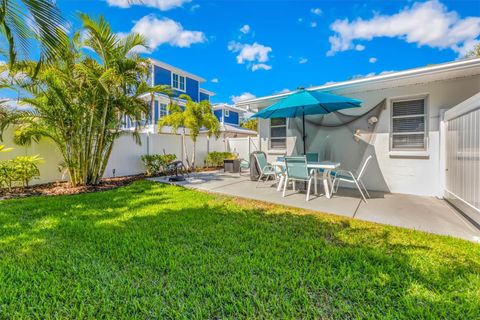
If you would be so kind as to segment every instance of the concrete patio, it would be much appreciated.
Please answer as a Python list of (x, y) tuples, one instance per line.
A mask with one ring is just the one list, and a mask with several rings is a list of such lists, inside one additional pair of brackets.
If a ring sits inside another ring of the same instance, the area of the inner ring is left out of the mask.
[[(319, 186), (319, 196), (313, 196), (309, 202), (305, 202), (305, 194), (288, 190), (285, 198), (281, 197), (281, 192), (277, 192), (272, 183), (263, 183), (256, 187), (256, 182), (252, 182), (247, 174), (242, 175), (225, 173), (221, 171), (195, 173), (184, 181), (174, 183), (185, 187), (273, 203), (323, 212), (368, 221), (419, 230), (432, 233), (457, 237), (476, 242), (480, 242), (480, 231), (445, 201), (432, 197), (427, 197), (399, 194), (393, 194), (378, 192), (370, 192), (372, 198), (366, 203), (361, 200), (357, 190), (350, 189), (341, 189), (329, 200), (322, 194), (323, 188)], [(164, 177), (159, 178), (152, 178), (151, 180), (164, 183), (171, 183)]]

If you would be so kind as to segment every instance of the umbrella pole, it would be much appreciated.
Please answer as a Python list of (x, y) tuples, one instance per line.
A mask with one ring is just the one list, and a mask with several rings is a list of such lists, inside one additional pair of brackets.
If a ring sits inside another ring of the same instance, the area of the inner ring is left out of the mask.
[(305, 126), (305, 115), (303, 111), (302, 113), (302, 131), (303, 143), (303, 147), (304, 155), (306, 155), (306, 143)]

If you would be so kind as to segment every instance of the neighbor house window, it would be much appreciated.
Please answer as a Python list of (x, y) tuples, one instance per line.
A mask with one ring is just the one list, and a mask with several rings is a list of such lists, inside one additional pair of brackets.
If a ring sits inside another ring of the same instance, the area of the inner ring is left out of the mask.
[(165, 104), (161, 103), (160, 106), (160, 110), (159, 108), (160, 114), (160, 118), (161, 118), (167, 115), (168, 113), (167, 108), (167, 104)]
[(185, 91), (185, 77), (174, 73), (172, 75), (172, 86), (173, 88), (181, 91)]
[(224, 115), (225, 117), (229, 117), (229, 110), (224, 110)]
[(274, 118), (270, 119), (270, 148), (273, 149), (285, 149), (286, 147), (286, 128), (287, 130), (286, 122), (286, 118)]
[(418, 151), (426, 150), (427, 145), (426, 138), (427, 134), (426, 117), (426, 99), (412, 99), (410, 100), (397, 100), (392, 102), (391, 123), (391, 150), (396, 151)]
[(158, 101), (154, 101), (154, 124), (156, 124), (156, 123), (159, 119), (159, 103)]
[(154, 104), (154, 120), (155, 124), (157, 123), (159, 119), (160, 119), (168, 114), (167, 108), (167, 104), (161, 103), (158, 102), (160, 101), (155, 101)]

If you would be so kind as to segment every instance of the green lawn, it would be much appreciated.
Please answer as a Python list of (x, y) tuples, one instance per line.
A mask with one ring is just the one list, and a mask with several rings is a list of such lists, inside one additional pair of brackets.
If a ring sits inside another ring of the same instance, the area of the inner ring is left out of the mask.
[(219, 196), (142, 181), (127, 187), (110, 191), (72, 196), (38, 197), (0, 202), (0, 318), (185, 318), (323, 318), (327, 319), (370, 318), (410, 319), (417, 318), (480, 319), (480, 246), (469, 242), (397, 228)]

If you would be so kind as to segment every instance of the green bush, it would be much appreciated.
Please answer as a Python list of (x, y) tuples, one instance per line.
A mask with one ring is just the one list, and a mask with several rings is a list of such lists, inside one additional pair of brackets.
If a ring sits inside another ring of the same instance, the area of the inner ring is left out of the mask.
[(165, 171), (167, 165), (176, 159), (176, 155), (174, 154), (158, 154), (154, 155), (142, 155), (141, 158), (146, 168), (146, 170), (145, 174), (148, 176), (159, 174), (160, 174)]
[(37, 166), (44, 160), (37, 155), (33, 156), (19, 156), (11, 160), (0, 161), (0, 187), (7, 187), (9, 190), (15, 182), (19, 182), (24, 187), (28, 187), (29, 183), (32, 179), (40, 177), (40, 172)]
[(23, 187), (28, 187), (29, 183), (32, 179), (40, 177), (40, 172), (38, 168), (38, 164), (39, 164), (44, 160), (37, 155), (32, 156), (20, 156), (16, 157), (13, 161), (13, 167), (15, 175), (15, 180), (21, 183)]
[(12, 163), (13, 160), (3, 160), (5, 161), (0, 161), (0, 188), (7, 187), (10, 191), (15, 180), (15, 174)]
[(207, 156), (206, 163), (208, 167), (219, 167), (223, 166), (223, 161), (227, 159), (236, 159), (237, 157), (236, 155), (230, 152), (209, 152)]

